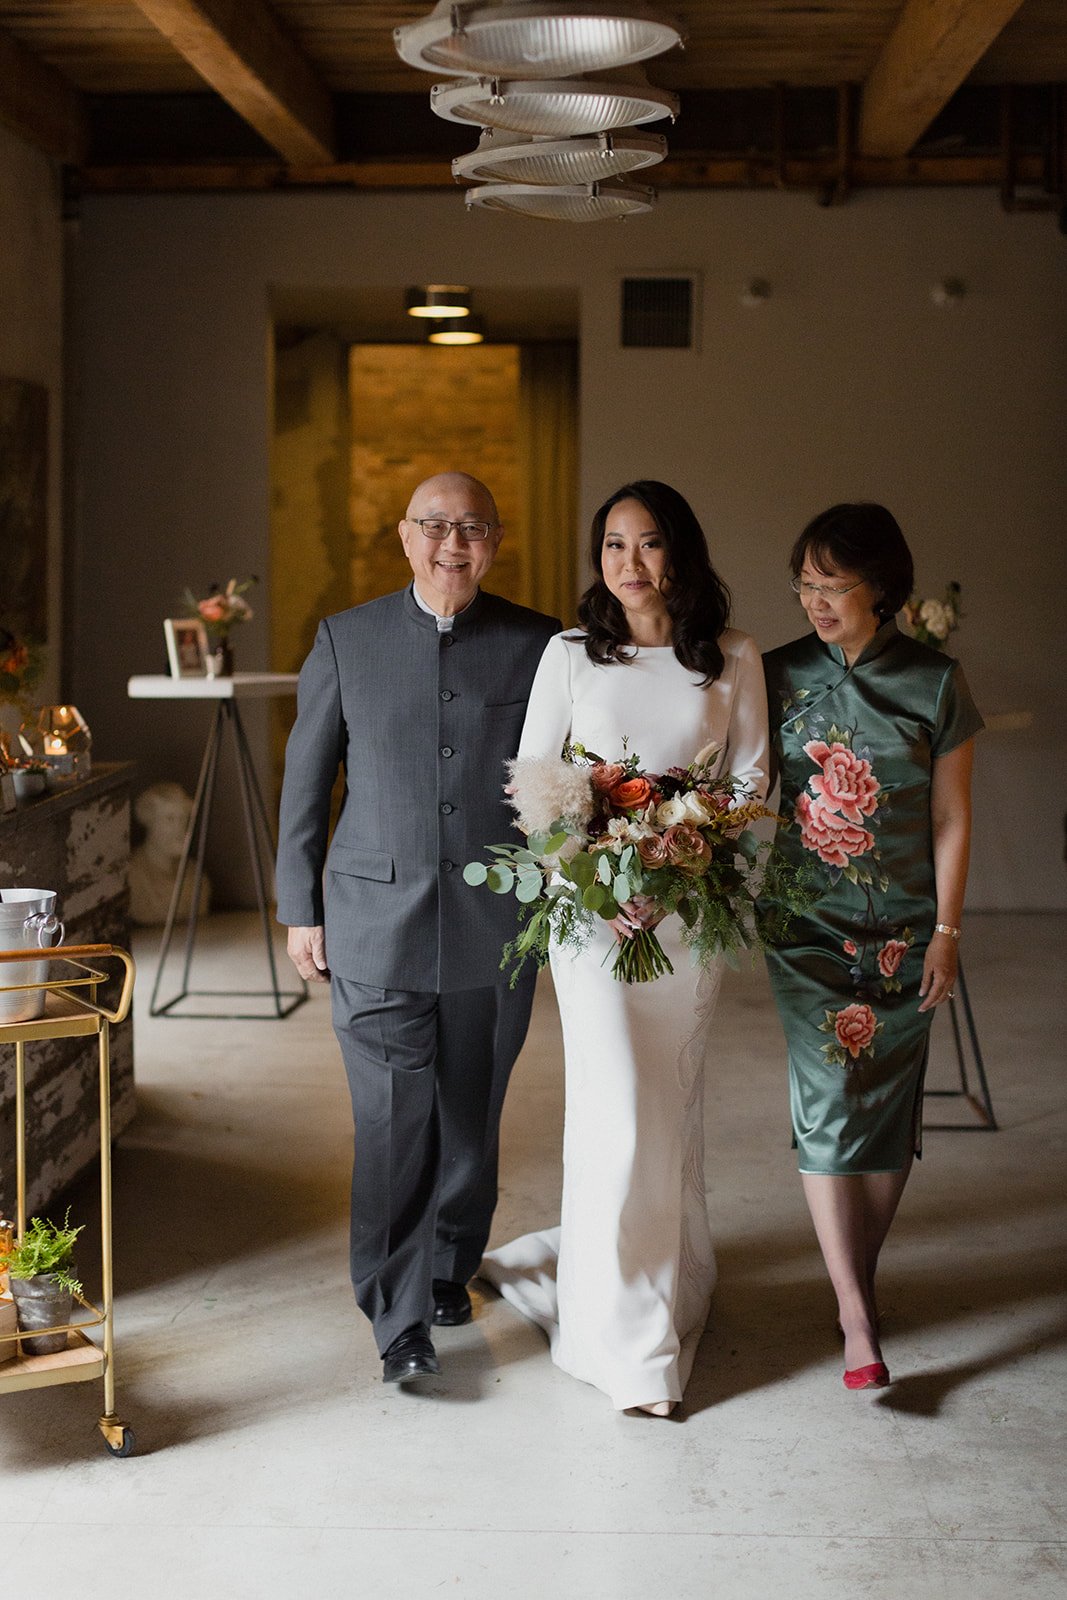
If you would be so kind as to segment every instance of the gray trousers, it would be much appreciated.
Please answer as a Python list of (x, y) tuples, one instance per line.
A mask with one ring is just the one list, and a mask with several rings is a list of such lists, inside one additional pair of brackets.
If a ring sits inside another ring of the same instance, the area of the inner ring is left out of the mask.
[(433, 1278), (464, 1282), (475, 1273), (486, 1245), (497, 1198), (499, 1123), (508, 1080), (527, 1033), (534, 991), (534, 975), (525, 975), (513, 992), (506, 985), (442, 994), (374, 988), (332, 975), (331, 982), (333, 1021), (348, 1078), (356, 1130), (351, 1196), (350, 1267), (357, 1303), (372, 1322), (381, 1353), (407, 1328), (431, 1321)]

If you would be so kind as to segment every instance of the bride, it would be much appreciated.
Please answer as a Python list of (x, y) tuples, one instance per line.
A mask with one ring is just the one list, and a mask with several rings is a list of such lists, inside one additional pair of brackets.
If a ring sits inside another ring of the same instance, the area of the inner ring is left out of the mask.
[[(675, 914), (660, 923), (658, 935), (675, 971), (652, 982), (629, 985), (612, 978), (609, 958), (615, 941), (656, 920), (648, 904), (636, 900), (623, 908), (615, 923), (603, 923), (581, 954), (553, 946), (550, 962), (561, 1015), (565, 1055), (564, 1177), (560, 1228), (524, 1236), (487, 1254), (479, 1271), (512, 1305), (547, 1331), (555, 1364), (606, 1393), (615, 1407), (667, 1415), (681, 1399), (714, 1289), (716, 1269), (706, 1210), (703, 1163), (703, 1062), (722, 970), (693, 967)], [(583, 632), (551, 639), (534, 680), (519, 756), (557, 755), (568, 737), (610, 762), (623, 756), (623, 739), (648, 772), (688, 765), (709, 742), (722, 745), (716, 771), (730, 771), (762, 799), (767, 789), (767, 712), (761, 659), (752, 639), (728, 626), (730, 594), (711, 565), (702, 528), (684, 497), (663, 482), (643, 481), (627, 484), (610, 497), (592, 519), (591, 557), (597, 577), (578, 606)]]

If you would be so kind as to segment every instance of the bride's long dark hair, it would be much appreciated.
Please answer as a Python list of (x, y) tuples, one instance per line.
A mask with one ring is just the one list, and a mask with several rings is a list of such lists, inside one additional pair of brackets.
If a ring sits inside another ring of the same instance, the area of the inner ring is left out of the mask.
[(725, 658), (718, 640), (730, 621), (731, 593), (711, 564), (704, 532), (687, 500), (675, 489), (657, 480), (641, 480), (622, 486), (606, 500), (593, 517), (591, 528), (591, 560), (598, 579), (584, 592), (578, 607), (578, 620), (586, 631), (585, 649), (595, 663), (626, 662), (631, 658), (624, 651), (631, 642), (624, 609), (603, 580), (602, 551), (606, 524), (612, 508), (626, 499), (636, 499), (649, 513), (666, 543), (668, 585), (663, 597), (671, 620), (674, 655), (690, 671), (701, 674), (706, 687), (722, 673)]

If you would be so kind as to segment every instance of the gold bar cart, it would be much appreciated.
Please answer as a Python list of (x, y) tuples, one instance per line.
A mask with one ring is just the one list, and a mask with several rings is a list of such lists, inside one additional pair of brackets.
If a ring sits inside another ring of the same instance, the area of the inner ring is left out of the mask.
[[(0, 951), (0, 993), (45, 991), (44, 1013), (31, 1020), (0, 1023), (0, 1044), (15, 1044), (17, 1228), (20, 1239), (26, 1229), (26, 1153), (25, 1046), (30, 1041), (98, 1035), (99, 1061), (102, 1304), (99, 1308), (79, 1295), (79, 1320), (37, 1333), (67, 1333), (67, 1348), (53, 1354), (32, 1356), (19, 1351), (13, 1359), (4, 1360), (0, 1349), (0, 1393), (104, 1379), (104, 1411), (98, 1423), (107, 1449), (113, 1456), (128, 1457), (136, 1446), (133, 1432), (115, 1413), (112, 1246), (110, 1073), (110, 1027), (124, 1020), (129, 1011), (135, 976), (134, 961), (127, 951), (111, 945), (60, 945), (51, 949)], [(3, 985), (4, 964), (29, 960), (57, 965), (57, 972), (33, 984)], [(98, 1003), (97, 990), (111, 975), (98, 967), (111, 961), (123, 964), (121, 995), (113, 1011)], [(100, 1344), (86, 1330), (101, 1329)]]

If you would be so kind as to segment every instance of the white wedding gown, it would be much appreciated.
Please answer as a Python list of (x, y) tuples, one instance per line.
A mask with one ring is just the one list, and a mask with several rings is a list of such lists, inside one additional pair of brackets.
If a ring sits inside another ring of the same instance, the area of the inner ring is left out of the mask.
[[(524, 1236), (486, 1254), (479, 1272), (508, 1302), (547, 1331), (556, 1365), (607, 1393), (616, 1409), (682, 1399), (717, 1275), (705, 1201), (703, 1123), (704, 1060), (721, 974), (721, 963), (708, 973), (693, 966), (675, 915), (656, 930), (675, 971), (650, 983), (626, 985), (610, 975), (614, 935), (604, 923), (581, 954), (552, 949), (551, 966), (562, 1020), (565, 1060), (564, 1175), (560, 1227)], [(679, 663), (671, 647), (639, 649), (630, 664), (597, 665), (588, 660), (581, 635), (558, 635), (549, 643), (533, 684), (519, 755), (557, 754), (567, 736), (609, 761), (621, 759), (624, 736), (645, 771), (685, 765), (711, 740), (724, 745), (716, 770), (731, 772), (763, 797), (767, 786), (767, 711), (761, 657), (749, 636), (730, 629), (722, 637), (725, 671), (708, 689)]]

